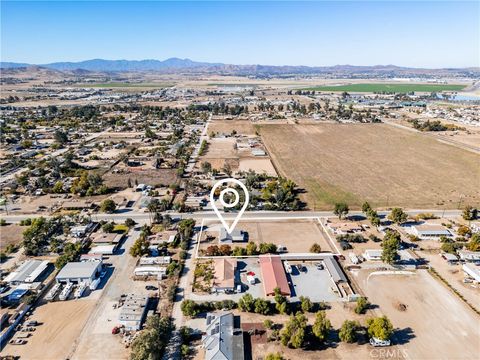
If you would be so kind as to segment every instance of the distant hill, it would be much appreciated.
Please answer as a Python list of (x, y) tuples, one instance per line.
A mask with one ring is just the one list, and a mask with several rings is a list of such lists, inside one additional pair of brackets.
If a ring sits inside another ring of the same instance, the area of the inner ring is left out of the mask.
[[(94, 59), (77, 62), (58, 62), (46, 64), (35, 64), (42, 67), (62, 71), (80, 71), (78, 70), (101, 72), (150, 72), (181, 73), (216, 73), (220, 74), (276, 76), (298, 74), (329, 74), (334, 76), (373, 77), (391, 78), (397, 76), (412, 76), (445, 75), (475, 77), (480, 77), (480, 68), (448, 69), (426, 69), (402, 67), (391, 65), (359, 66), (349, 65), (341, 65), (321, 67), (297, 66), (249, 65), (238, 65), (218, 63), (198, 62), (188, 59), (170, 58), (162, 61), (153, 59), (141, 60), (116, 60)], [(27, 67), (33, 64), (6, 62), (0, 62), (0, 67), (6, 69)]]

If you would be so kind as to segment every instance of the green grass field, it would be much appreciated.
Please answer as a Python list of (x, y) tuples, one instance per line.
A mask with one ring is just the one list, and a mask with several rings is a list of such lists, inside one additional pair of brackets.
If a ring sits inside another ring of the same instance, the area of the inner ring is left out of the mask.
[(113, 82), (111, 83), (104, 83), (80, 84), (77, 86), (81, 87), (104, 88), (162, 88), (174, 86), (172, 84), (166, 83), (129, 83), (117, 82)]
[(420, 92), (430, 92), (453, 91), (460, 91), (466, 87), (463, 85), (453, 85), (431, 84), (399, 84), (367, 83), (365, 84), (355, 84), (332, 86), (321, 86), (308, 88), (303, 90), (315, 91), (332, 92), (393, 92), (397, 93)]

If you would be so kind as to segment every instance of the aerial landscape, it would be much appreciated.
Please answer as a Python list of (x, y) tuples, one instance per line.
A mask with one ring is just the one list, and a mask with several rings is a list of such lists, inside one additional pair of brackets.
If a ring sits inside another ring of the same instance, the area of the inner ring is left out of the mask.
[[(330, 1), (308, 2), (1, 1), (0, 112), (0, 349), (0, 359), (254, 360), (333, 359), (480, 359), (480, 4), (476, 2)], [(388, 26), (378, 22), (388, 17)]]

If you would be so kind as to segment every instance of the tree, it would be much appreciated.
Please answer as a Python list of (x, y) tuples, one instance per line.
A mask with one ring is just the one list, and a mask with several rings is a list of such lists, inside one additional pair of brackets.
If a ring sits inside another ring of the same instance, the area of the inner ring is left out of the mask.
[(372, 209), (370, 205), (368, 202), (364, 202), (362, 205), (362, 212), (368, 216), (368, 215), (372, 210)]
[(367, 331), (370, 337), (373, 337), (380, 340), (388, 340), (393, 333), (393, 327), (390, 321), (386, 316), (380, 317), (367, 319)]
[(263, 324), (265, 328), (270, 329), (273, 327), (274, 323), (271, 321), (273, 320), (267, 319), (265, 320), (264, 320)]
[(131, 247), (129, 251), (130, 255), (134, 257), (139, 257), (145, 255), (149, 253), (149, 243), (146, 239), (145, 236), (140, 236), (134, 243)]
[(310, 248), (310, 252), (315, 253), (320, 253), (321, 251), (321, 247), (318, 243), (314, 243)]
[(360, 314), (364, 314), (365, 312), (368, 308), (370, 304), (369, 303), (365, 297), (359, 297), (356, 302), (355, 313)]
[(144, 330), (139, 333), (132, 342), (130, 358), (132, 360), (160, 360), (167, 344), (168, 344), (173, 327), (173, 326), (169, 318), (161, 317), (158, 315), (152, 315), (147, 318)]
[(112, 233), (114, 230), (115, 225), (114, 222), (108, 222), (102, 225), (102, 230), (106, 233)]
[(135, 226), (136, 224), (136, 223), (133, 219), (129, 218), (127, 218), (124, 223), (128, 228), (131, 228)]
[(57, 129), (54, 134), (54, 138), (57, 143), (62, 145), (68, 142), (68, 137), (67, 133), (59, 129)]
[(339, 202), (341, 203), (335, 203), (334, 209), (333, 213), (339, 217), (339, 219), (340, 219), (348, 214), (349, 210), (349, 208), (347, 204), (343, 202)]
[(395, 223), (398, 224), (402, 224), (406, 222), (408, 218), (408, 214), (404, 212), (402, 208), (393, 208), (391, 212), (388, 216), (388, 220), (389, 219)]
[(340, 340), (344, 342), (351, 343), (355, 342), (357, 339), (357, 331), (360, 327), (360, 325), (357, 321), (345, 320), (342, 325), (339, 332), (339, 336)]
[(331, 328), (331, 324), (329, 320), (326, 318), (326, 314), (325, 311), (318, 311), (316, 314), (315, 321), (312, 327), (312, 331), (317, 338), (322, 342), (326, 340), (328, 336), (329, 332)]
[(281, 342), (284, 346), (288, 346), (294, 348), (300, 348), (304, 346), (305, 339), (306, 335), (307, 319), (302, 313), (297, 313), (296, 315), (292, 315), (289, 320), (286, 324), (280, 335)]
[(313, 308), (313, 304), (309, 298), (307, 297), (300, 296), (301, 307), (303, 312), (310, 312)]
[(256, 243), (252, 242), (248, 242), (248, 243), (246, 247), (246, 253), (248, 256), (257, 255), (257, 247)]
[(261, 243), (259, 247), (259, 253), (262, 254), (272, 253), (276, 253), (277, 249), (277, 247), (275, 244), (269, 243)]
[(281, 354), (281, 353), (276, 352), (278, 353), (270, 353), (266, 355), (265, 360), (285, 360), (285, 359)]
[(181, 306), (181, 310), (184, 316), (193, 317), (195, 317), (200, 311), (199, 307), (196, 303), (195, 301), (186, 299), (182, 302)]
[(101, 211), (107, 213), (112, 213), (115, 211), (116, 207), (116, 203), (111, 199), (107, 199), (103, 201), (100, 208)]
[(397, 252), (400, 246), (400, 236), (397, 232), (391, 231), (387, 231), (385, 236), (382, 242), (382, 251), (381, 260), (386, 263), (393, 264), (398, 255)]
[(474, 234), (473, 234), (471, 239), (469, 243), (466, 246), (466, 248), (470, 251), (480, 251), (480, 233), (476, 233)]
[(202, 162), (201, 167), (202, 171), (204, 174), (208, 174), (211, 173), (212, 169), (212, 167), (211, 163), (206, 161), (207, 162)]
[(474, 220), (477, 218), (478, 214), (478, 209), (468, 205), (468, 206), (465, 207), (462, 213), (462, 215), (463, 219), (468, 220)]
[(253, 312), (255, 304), (255, 302), (251, 294), (247, 293), (240, 298), (238, 302), (238, 307), (241, 311), (248, 312)]
[(254, 306), (254, 312), (260, 314), (265, 315), (269, 315), (270, 313), (270, 302), (266, 300), (261, 298), (257, 298), (255, 301)]

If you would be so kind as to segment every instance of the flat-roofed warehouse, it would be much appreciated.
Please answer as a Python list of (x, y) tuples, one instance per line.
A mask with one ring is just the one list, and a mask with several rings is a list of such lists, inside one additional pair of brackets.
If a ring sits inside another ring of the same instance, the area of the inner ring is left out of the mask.
[(259, 257), (261, 270), (263, 279), (264, 290), (266, 296), (273, 295), (275, 294), (275, 288), (279, 288), (281, 294), (285, 295), (290, 296), (291, 292), (283, 265), (280, 257), (278, 256), (265, 255)]
[(85, 261), (83, 262), (70, 262), (65, 265), (56, 276), (56, 283), (82, 283), (88, 286), (98, 277), (98, 275), (102, 268), (102, 261)]
[(11, 284), (32, 283), (36, 281), (43, 273), (47, 269), (49, 261), (35, 260), (27, 260), (14, 271), (4, 278), (4, 281)]
[(123, 305), (119, 316), (119, 320), (120, 324), (124, 326), (126, 330), (140, 330), (141, 327), (146, 315), (148, 302), (148, 297), (143, 295), (128, 294)]

